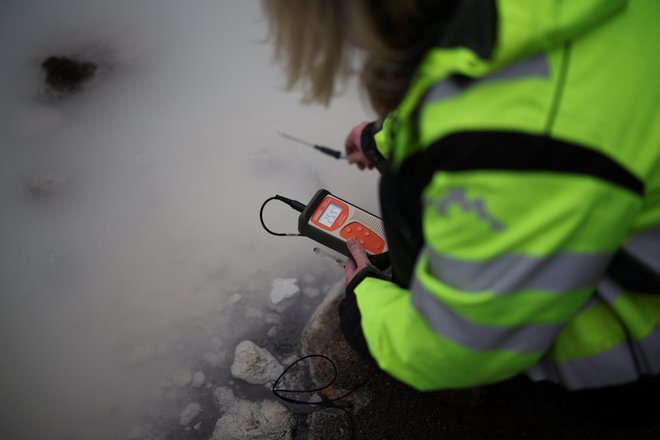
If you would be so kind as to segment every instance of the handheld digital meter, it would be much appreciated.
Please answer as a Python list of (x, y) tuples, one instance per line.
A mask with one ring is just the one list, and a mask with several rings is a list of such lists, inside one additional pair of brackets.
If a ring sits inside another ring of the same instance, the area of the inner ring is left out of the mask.
[(331, 194), (326, 189), (320, 189), (314, 196), (301, 213), (298, 224), (300, 234), (308, 237), (346, 256), (351, 256), (346, 244), (349, 239), (354, 238), (364, 247), (372, 262), (379, 268), (384, 268), (389, 264), (388, 251), (382, 219), (373, 214)]

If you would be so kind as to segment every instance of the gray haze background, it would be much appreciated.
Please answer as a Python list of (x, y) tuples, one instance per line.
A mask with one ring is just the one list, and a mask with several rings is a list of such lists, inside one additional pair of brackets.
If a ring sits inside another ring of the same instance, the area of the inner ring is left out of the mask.
[[(262, 43), (266, 33), (258, 1), (101, 0), (3, 0), (0, 4), (0, 245), (0, 382), (0, 433), (17, 428), (28, 438), (64, 438), (69, 429), (119, 405), (125, 413), (139, 412), (159, 398), (158, 387), (188, 357), (208, 352), (210, 344), (231, 354), (233, 347), (220, 342), (227, 330), (217, 318), (233, 292), (266, 298), (273, 278), (327, 272), (341, 278), (341, 271), (312, 254), (312, 243), (304, 239), (270, 237), (259, 226), (258, 209), (264, 199), (277, 193), (305, 201), (321, 186), (377, 212), (376, 174), (363, 172), (277, 137), (278, 130), (341, 149), (345, 135), (352, 125), (370, 117), (354, 85), (328, 109), (300, 105), (300, 95), (282, 92), (282, 74), (273, 63), (270, 46)], [(40, 61), (53, 54), (89, 59), (100, 64), (99, 78), (84, 91), (68, 99), (54, 99), (45, 93)], [(52, 197), (35, 200), (26, 190), (32, 178), (51, 175), (62, 181)], [(267, 213), (273, 228), (295, 230), (296, 212), (274, 206)], [(186, 329), (201, 323), (209, 338), (185, 339)], [(159, 359), (139, 369), (132, 366), (141, 356)], [(104, 438), (97, 429), (89, 438)]]

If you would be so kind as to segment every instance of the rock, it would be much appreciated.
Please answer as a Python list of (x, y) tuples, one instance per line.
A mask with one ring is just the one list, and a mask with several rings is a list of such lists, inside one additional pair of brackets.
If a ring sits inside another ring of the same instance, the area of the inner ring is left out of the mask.
[(225, 355), (221, 352), (208, 352), (203, 355), (203, 359), (213, 367), (220, 367), (223, 363), (225, 359)]
[(281, 316), (276, 313), (267, 313), (265, 316), (265, 323), (273, 325), (277, 325), (281, 324), (282, 320)]
[(306, 273), (308, 274), (303, 275), (303, 281), (308, 284), (312, 284), (316, 282), (316, 276), (310, 273)]
[(187, 426), (200, 414), (202, 409), (200, 403), (192, 402), (186, 405), (179, 415), (179, 426)]
[(273, 285), (272, 289), (270, 293), (270, 299), (273, 304), (277, 305), (284, 300), (293, 296), (300, 291), (299, 287), (296, 284), (298, 279), (294, 278), (289, 278), (285, 279), (276, 279), (273, 281)]
[(321, 289), (314, 287), (304, 287), (302, 291), (305, 296), (309, 298), (314, 298), (318, 297), (321, 293)]
[(184, 368), (180, 368), (175, 371), (172, 376), (172, 380), (174, 384), (180, 387), (184, 387), (192, 382), (192, 373), (190, 369)]
[(254, 308), (248, 308), (245, 315), (247, 319), (260, 319), (264, 316), (263, 312), (258, 309)]
[(229, 306), (232, 306), (238, 303), (242, 299), (242, 295), (238, 293), (234, 293), (229, 297), (228, 302)]
[(214, 395), (218, 404), (220, 408), (220, 412), (223, 413), (233, 405), (236, 399), (232, 389), (224, 386), (220, 386), (214, 390)]
[(199, 431), (201, 428), (202, 423), (200, 422), (196, 424), (193, 427), (193, 428), (195, 431)]
[(61, 188), (67, 183), (67, 178), (64, 174), (52, 173), (51, 173), (31, 179), (28, 185), (28, 189), (31, 195), (38, 197), (43, 197), (50, 196), (61, 191)]
[(318, 440), (347, 440), (351, 438), (351, 427), (349, 417), (344, 411), (336, 409), (324, 409), (319, 411), (315, 411), (307, 417), (308, 427), (308, 438)]
[(235, 377), (252, 384), (264, 384), (275, 379), (283, 372), (283, 368), (271, 353), (250, 341), (245, 340), (240, 342), (235, 349), (234, 360), (231, 366), (231, 374)]
[[(474, 434), (473, 425), (466, 417), (466, 423), (455, 423), (450, 421), (468, 413), (465, 408), (483, 405), (492, 389), (467, 389), (430, 392), (420, 392), (390, 377), (378, 369), (372, 360), (363, 358), (352, 350), (344, 338), (339, 325), (338, 307), (344, 295), (344, 285), (337, 285), (329, 293), (310, 319), (303, 332), (303, 354), (322, 353), (334, 361), (336, 369), (327, 361), (316, 358), (311, 359), (312, 371), (319, 385), (328, 384), (336, 377), (334, 384), (321, 392), (328, 399), (335, 399), (351, 391), (345, 398), (335, 401), (335, 405), (349, 406), (357, 438), (372, 439), (390, 438), (393, 432), (399, 434), (396, 438), (429, 438), (429, 433), (443, 433), (432, 438), (475, 438), (485, 434)], [(326, 411), (309, 417), (309, 438), (320, 439), (333, 439), (352, 438), (344, 436), (343, 422)], [(510, 392), (503, 401), (507, 402), (524, 400), (515, 397), (516, 392)], [(497, 404), (489, 409), (500, 415), (505, 416)], [(453, 435), (449, 435), (443, 430), (456, 427), (461, 432), (452, 431)], [(476, 431), (483, 430), (483, 425), (477, 425)], [(473, 435), (466, 435), (467, 430)]]
[[(280, 389), (301, 390), (306, 389), (317, 388), (310, 381), (309, 375), (310, 371), (310, 364), (308, 360), (301, 360), (302, 356), (298, 354), (293, 354), (282, 360), (282, 364), (288, 371), (281, 379), (277, 386)], [(321, 398), (318, 393), (305, 392), (298, 395), (291, 395), (293, 398), (309, 402), (319, 402)]]
[(275, 337), (277, 334), (277, 328), (274, 326), (267, 331), (267, 336), (271, 338)]
[(278, 402), (270, 400), (266, 400), (259, 402), (252, 402), (245, 400), (237, 400), (217, 422), (211, 440), (246, 440), (250, 439), (271, 440), (291, 440), (293, 429), (295, 425), (295, 417), (287, 408)]
[[(375, 366), (354, 352), (345, 339), (339, 325), (339, 317), (338, 313), (339, 305), (344, 296), (344, 284), (340, 283), (333, 288), (318, 307), (303, 330), (302, 341), (303, 354), (309, 354), (322, 353), (332, 359), (337, 367), (336, 372), (331, 364), (323, 359), (315, 358), (311, 359), (312, 372), (320, 384), (327, 384), (331, 383), (336, 373), (337, 378), (333, 385), (322, 391), (326, 398), (333, 399), (342, 395), (353, 389), (356, 385), (362, 383), (371, 372), (375, 371)], [(357, 391), (349, 395), (346, 400), (337, 403), (346, 403), (350, 402), (358, 408), (368, 405), (373, 397), (373, 391), (368, 387), (363, 386)]]
[(65, 56), (50, 56), (42, 62), (41, 66), (45, 73), (45, 81), (52, 91), (62, 95), (70, 94), (81, 89), (84, 84), (94, 75), (97, 70), (97, 65), (90, 62), (79, 61)]
[(205, 380), (205, 376), (203, 372), (202, 371), (198, 371), (193, 374), (191, 384), (193, 387), (198, 388), (202, 386), (204, 384)]

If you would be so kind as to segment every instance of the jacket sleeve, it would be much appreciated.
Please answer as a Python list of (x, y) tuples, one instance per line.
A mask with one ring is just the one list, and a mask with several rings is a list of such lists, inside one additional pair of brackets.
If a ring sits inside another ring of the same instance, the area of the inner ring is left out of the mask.
[(606, 179), (577, 172), (542, 172), (519, 170), (466, 169), (455, 167), (435, 172), (422, 194), (422, 226), (425, 243), (417, 261), (410, 289), (404, 289), (389, 281), (367, 276), (354, 289), (362, 329), (369, 351), (381, 368), (393, 376), (420, 390), (468, 387), (496, 382), (515, 376), (534, 365), (552, 345), (566, 322), (584, 306), (624, 237), (640, 204), (640, 198), (632, 192)]
[(396, 117), (395, 113), (392, 113), (386, 117), (382, 123), (378, 121), (374, 121), (368, 124), (362, 131), (360, 139), (362, 150), (365, 155), (374, 166), (378, 169), (381, 174), (385, 172), (388, 166), (388, 161), (391, 154), (391, 143), (389, 134)]

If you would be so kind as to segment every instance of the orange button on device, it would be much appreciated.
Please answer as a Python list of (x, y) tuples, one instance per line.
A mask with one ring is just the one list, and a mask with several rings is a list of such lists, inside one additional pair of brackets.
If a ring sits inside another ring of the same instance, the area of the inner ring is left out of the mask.
[[(385, 244), (384, 240), (368, 228), (357, 222), (352, 222), (343, 228), (340, 233), (341, 237), (347, 240), (351, 238), (357, 238), (366, 250), (374, 254), (378, 254), (383, 251)], [(356, 230), (363, 233), (358, 234)]]

